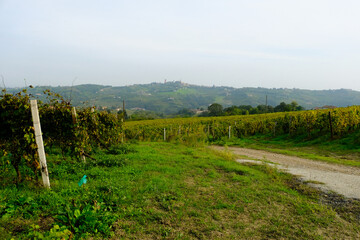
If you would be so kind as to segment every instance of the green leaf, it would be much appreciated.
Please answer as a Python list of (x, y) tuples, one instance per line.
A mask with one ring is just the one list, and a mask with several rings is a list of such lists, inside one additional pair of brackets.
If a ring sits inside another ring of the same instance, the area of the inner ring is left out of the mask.
[(79, 218), (79, 217), (81, 214), (80, 210), (78, 209), (77, 208), (74, 212), (74, 214), (75, 218)]

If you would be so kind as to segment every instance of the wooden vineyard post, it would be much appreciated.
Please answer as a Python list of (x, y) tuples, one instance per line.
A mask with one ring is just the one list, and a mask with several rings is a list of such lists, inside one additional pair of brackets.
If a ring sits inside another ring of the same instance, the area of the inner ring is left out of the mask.
[(289, 123), (289, 135), (291, 135), (291, 126), (292, 120), (292, 116), (290, 116)]
[(91, 109), (92, 120), (95, 122), (96, 121), (95, 114), (94, 116), (95, 112), (95, 108), (93, 106)]
[[(71, 110), (73, 122), (74, 125), (77, 124), (77, 117), (76, 108), (74, 107), (73, 106)], [(84, 150), (82, 148), (81, 150), (81, 159), (84, 163), (86, 162), (86, 158), (84, 154)]]
[(228, 136), (230, 140), (231, 137), (231, 126), (229, 126), (228, 131)]
[(164, 141), (166, 141), (166, 128), (164, 128)]
[(35, 134), (35, 138), (38, 150), (39, 160), (40, 162), (41, 172), (43, 183), (43, 184), (46, 188), (50, 188), (49, 174), (47, 168), (46, 157), (43, 142), (39, 115), (37, 103), (37, 100), (32, 100), (30, 101), (31, 105), (31, 110), (34, 128)]
[(329, 114), (329, 122), (331, 135), (331, 139), (333, 139), (333, 131), (332, 120), (331, 113), (330, 110), (328, 116)]
[(73, 106), (71, 110), (72, 116), (73, 124), (76, 124), (77, 123), (77, 119), (76, 108), (74, 107)]

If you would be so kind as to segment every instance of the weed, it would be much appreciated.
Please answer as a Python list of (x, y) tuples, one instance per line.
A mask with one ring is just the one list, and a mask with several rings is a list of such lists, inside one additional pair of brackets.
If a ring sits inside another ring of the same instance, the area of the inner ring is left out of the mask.
[(236, 157), (234, 153), (232, 153), (226, 146), (225, 150), (221, 150), (221, 151), (213, 149), (212, 150), (214, 154), (227, 160), (231, 161), (235, 160)]
[(64, 226), (60, 227), (59, 225), (54, 225), (54, 227), (49, 230), (50, 231), (44, 233), (40, 231), (40, 226), (38, 225), (32, 224), (30, 227), (29, 232), (26, 237), (29, 239), (65, 239), (63, 240), (71, 239), (71, 237), (73, 234)]
[(88, 204), (86, 205), (81, 204), (81, 203), (76, 206), (67, 204), (62, 206), (58, 214), (55, 218), (58, 221), (59, 225), (68, 229), (77, 237), (82, 238), (88, 236), (88, 233), (100, 233), (104, 236), (109, 236), (112, 224), (115, 220), (113, 216), (105, 210), (104, 212), (104, 207), (102, 203), (97, 203), (95, 200), (93, 205)]

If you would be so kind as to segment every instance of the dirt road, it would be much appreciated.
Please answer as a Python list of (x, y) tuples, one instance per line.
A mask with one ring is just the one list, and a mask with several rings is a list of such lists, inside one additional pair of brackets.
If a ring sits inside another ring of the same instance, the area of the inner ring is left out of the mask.
[[(273, 153), (259, 150), (232, 147), (227, 148), (237, 155), (247, 156), (252, 159), (264, 160), (276, 163), (275, 166), (290, 173), (298, 176), (305, 181), (311, 181), (320, 182), (324, 184), (316, 184), (316, 187), (322, 188), (324, 190), (330, 190), (338, 193), (350, 198), (356, 198), (360, 199), (360, 168), (351, 167), (305, 159), (297, 157)], [(224, 150), (224, 147), (214, 146), (215, 149)], [(238, 162), (244, 162), (244, 157), (239, 157)]]

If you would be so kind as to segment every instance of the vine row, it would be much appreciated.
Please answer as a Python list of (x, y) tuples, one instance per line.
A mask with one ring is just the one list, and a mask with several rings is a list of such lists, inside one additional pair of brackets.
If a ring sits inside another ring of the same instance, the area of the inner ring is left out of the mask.
[(332, 138), (341, 137), (358, 129), (360, 125), (360, 106), (351, 106), (353, 107), (340, 108), (329, 110), (313, 110), (296, 112), (261, 114), (257, 115), (219, 117), (197, 118), (162, 119), (141, 121), (127, 122), (124, 127), (125, 135), (127, 139), (136, 139), (142, 141), (159, 141), (164, 139), (168, 140), (177, 139), (185, 139), (192, 135), (200, 140), (217, 140), (226, 136), (241, 137), (251, 136), (257, 134), (288, 134), (292, 136), (307, 134), (309, 138), (317, 136), (330, 134)]

